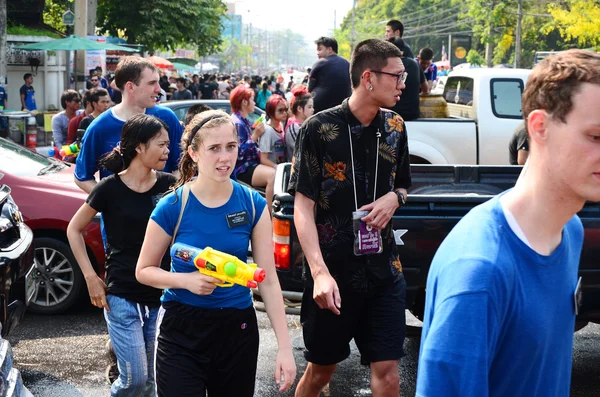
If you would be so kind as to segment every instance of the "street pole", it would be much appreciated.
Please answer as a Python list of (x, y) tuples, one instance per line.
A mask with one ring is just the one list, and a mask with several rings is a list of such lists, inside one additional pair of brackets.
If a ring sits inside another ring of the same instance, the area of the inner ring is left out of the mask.
[(522, 25), (523, 11), (522, 0), (518, 0), (517, 26), (516, 30), (515, 47), (514, 68), (520, 68), (520, 61), (522, 33)]
[(452, 36), (453, 35), (449, 34), (448, 43), (448, 59), (450, 70), (452, 67)]
[[(88, 17), (87, 13), (88, 7), (88, 2), (85, 0), (75, 0), (75, 35), (86, 38), (87, 34), (87, 27)], [(86, 51), (80, 50), (76, 51), (75, 72), (75, 91), (81, 86), (84, 91), (86, 87), (85, 78), (87, 74), (86, 67)]]
[[(7, 83), (7, 17), (7, 0), (0, 0), (0, 86), (5, 86)], [(17, 101), (14, 98), (13, 101)]]
[(352, 20), (351, 39), (350, 52), (350, 56), (352, 56), (353, 50), (354, 52), (355, 42), (355, 22), (356, 0), (353, 1), (352, 16)]

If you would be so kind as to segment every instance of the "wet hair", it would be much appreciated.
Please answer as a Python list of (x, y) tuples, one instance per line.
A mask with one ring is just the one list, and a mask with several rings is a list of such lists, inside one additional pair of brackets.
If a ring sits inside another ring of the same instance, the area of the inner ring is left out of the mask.
[(94, 88), (87, 91), (90, 92), (89, 97), (88, 99), (91, 104), (99, 102), (100, 98), (105, 96), (109, 96), (108, 92), (106, 89), (102, 88)]
[(334, 38), (322, 36), (315, 40), (315, 43), (318, 47), (318, 45), (322, 45), (327, 48), (331, 48), (333, 52), (337, 54), (338, 50), (338, 44), (336, 40)]
[(76, 91), (72, 89), (68, 89), (63, 92), (60, 99), (62, 108), (66, 109), (67, 105), (67, 102), (70, 102), (76, 99), (82, 100), (80, 94)]
[(390, 26), (393, 32), (398, 31), (400, 32), (399, 37), (403, 37), (404, 29), (404, 25), (398, 20), (390, 20), (386, 25), (386, 26)]
[(366, 69), (374, 69), (381, 70), (386, 66), (389, 58), (395, 57), (402, 58), (402, 54), (398, 47), (388, 41), (376, 39), (368, 39), (359, 43), (353, 52), (350, 64), (350, 71), (353, 88), (357, 88), (360, 84), (361, 76)]
[(122, 129), (121, 138), (119, 145), (101, 159), (99, 163), (100, 167), (114, 173), (120, 172), (128, 168), (134, 158), (137, 154), (136, 148), (140, 145), (144, 145), (147, 147), (150, 141), (161, 133), (162, 130), (168, 131), (168, 126), (161, 120), (153, 116), (142, 114), (137, 114), (126, 121)]
[(171, 190), (175, 190), (186, 183), (192, 180), (197, 170), (197, 166), (188, 152), (188, 147), (191, 147), (193, 151), (197, 151), (201, 146), (206, 135), (211, 129), (224, 125), (231, 125), (232, 135), (237, 141), (237, 134), (236, 129), (230, 116), (222, 110), (211, 110), (200, 113), (194, 116), (191, 122), (186, 126), (182, 136), (180, 145), (182, 154), (179, 163), (179, 176), (177, 181)]
[(280, 104), (278, 103), (284, 103), (287, 108), (287, 101), (281, 96), (277, 94), (272, 94), (267, 100), (265, 108), (265, 111), (269, 119), (275, 119), (277, 106)]
[[(547, 111), (553, 119), (557, 119), (565, 123), (566, 118), (573, 108), (573, 96), (578, 93), (583, 83), (590, 83), (600, 85), (600, 54), (589, 50), (573, 49), (553, 55), (547, 57), (532, 70), (522, 97), (522, 105), (523, 115), (526, 121), (531, 112), (539, 109)], [(527, 126), (527, 120), (524, 125)]]
[(301, 86), (295, 88), (291, 90), (293, 96), (290, 102), (290, 108), (293, 115), (296, 115), (300, 108), (304, 108), (312, 97), (305, 86), (301, 85)]
[(419, 53), (419, 59), (426, 61), (429, 61), (433, 59), (433, 50), (430, 48), (429, 48), (425, 47), (427, 48), (422, 48)]
[(121, 59), (115, 71), (115, 83), (119, 90), (124, 91), (125, 84), (130, 81), (136, 85), (140, 85), (141, 76), (145, 69), (149, 69), (154, 72), (158, 72), (156, 66), (145, 58), (132, 56), (128, 56)]
[(230, 98), (231, 111), (233, 113), (237, 112), (241, 110), (242, 103), (244, 100), (249, 101), (252, 96), (254, 96), (254, 92), (251, 88), (247, 88), (242, 84), (237, 87), (231, 91)]
[(187, 126), (197, 114), (199, 114), (203, 112), (213, 110), (212, 108), (205, 104), (199, 103), (191, 106), (187, 111), (185, 116), (184, 121), (185, 126)]

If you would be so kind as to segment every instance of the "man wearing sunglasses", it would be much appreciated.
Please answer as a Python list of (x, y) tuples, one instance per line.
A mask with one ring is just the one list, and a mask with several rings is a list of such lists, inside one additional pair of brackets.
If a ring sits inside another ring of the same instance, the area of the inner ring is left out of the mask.
[(59, 148), (66, 143), (68, 135), (68, 126), (71, 119), (76, 116), (76, 112), (80, 109), (81, 97), (77, 91), (70, 89), (64, 91), (61, 96), (61, 105), (64, 110), (56, 114), (52, 118), (52, 129), (54, 145)]
[[(398, 360), (402, 357), (405, 331), (405, 283), (390, 220), (395, 211), (405, 202), (407, 189), (411, 184), (408, 143), (404, 122), (400, 116), (384, 107), (393, 107), (400, 99), (407, 77), (400, 50), (388, 41), (372, 39), (359, 43), (352, 56), (350, 71), (353, 90), (352, 95), (338, 106), (321, 112), (307, 119), (300, 129), (295, 149), (288, 193), (295, 194), (294, 221), (305, 258), (304, 267), (306, 276), (301, 315), (306, 358), (309, 363), (296, 391), (296, 397), (317, 397), (332, 377), (337, 365), (350, 355), (350, 341), (354, 339), (360, 352), (361, 362), (371, 368), (371, 390), (375, 396), (399, 396)], [(335, 396), (341, 393), (331, 388), (330, 393)]]

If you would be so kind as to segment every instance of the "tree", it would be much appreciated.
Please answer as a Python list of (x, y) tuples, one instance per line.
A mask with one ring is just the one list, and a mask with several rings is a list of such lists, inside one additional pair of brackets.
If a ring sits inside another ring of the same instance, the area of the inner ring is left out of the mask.
[(241, 43), (235, 39), (226, 39), (223, 43), (221, 47), (220, 60), (222, 64), (222, 68), (230, 71), (235, 70), (240, 70), (243, 65), (247, 65), (249, 61), (249, 57), (252, 51), (252, 47), (250, 45)]
[(563, 37), (569, 40), (576, 40), (580, 46), (596, 46), (600, 44), (600, 26), (597, 21), (600, 21), (600, 7), (597, 1), (583, 0), (567, 0), (566, 2), (549, 4), (548, 9), (554, 20), (554, 24), (558, 29)]
[(174, 50), (189, 44), (196, 46), (198, 55), (203, 56), (218, 52), (221, 44), (221, 17), (225, 15), (226, 8), (225, 4), (219, 0), (180, 0), (176, 2), (169, 0), (99, 0), (98, 4), (97, 25), (101, 33), (106, 33), (114, 36), (125, 37), (130, 44), (140, 44), (145, 46), (146, 51), (153, 54), (156, 49)]
[(66, 27), (62, 21), (62, 16), (68, 9), (73, 10), (73, 0), (45, 0), (45, 3), (43, 15), (43, 22), (48, 25), (60, 32), (66, 32)]
[(485, 63), (485, 59), (482, 57), (480, 53), (475, 50), (471, 49), (468, 53), (466, 59), (469, 64), (476, 66), (483, 66)]

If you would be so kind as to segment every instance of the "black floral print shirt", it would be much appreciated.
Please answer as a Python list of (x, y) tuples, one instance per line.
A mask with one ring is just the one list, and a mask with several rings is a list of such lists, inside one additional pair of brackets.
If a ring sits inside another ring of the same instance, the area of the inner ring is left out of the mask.
[[(341, 105), (319, 113), (305, 121), (300, 130), (295, 149), (289, 187), (289, 194), (301, 193), (316, 203), (315, 220), (322, 254), (329, 271), (341, 287), (347, 287), (357, 291), (367, 291), (388, 280), (400, 277), (402, 270), (393, 233), (391, 222), (382, 230), (383, 250), (381, 254), (358, 256), (354, 255), (353, 246), (354, 237), (352, 223), (352, 212), (356, 210), (354, 196), (350, 143), (354, 153), (354, 170), (358, 207), (365, 205), (398, 188), (407, 188), (411, 187), (410, 164), (406, 130), (402, 118), (390, 110), (381, 109), (370, 125), (365, 127), (351, 112), (346, 99)], [(305, 260), (305, 276), (310, 286), (312, 281), (308, 265)], [(377, 163), (377, 137), (379, 131), (379, 159)], [(374, 176), (377, 164), (377, 181)], [(376, 184), (376, 196), (374, 196), (374, 184)]]

